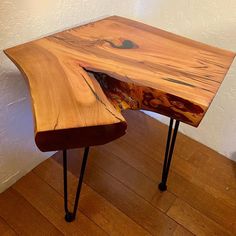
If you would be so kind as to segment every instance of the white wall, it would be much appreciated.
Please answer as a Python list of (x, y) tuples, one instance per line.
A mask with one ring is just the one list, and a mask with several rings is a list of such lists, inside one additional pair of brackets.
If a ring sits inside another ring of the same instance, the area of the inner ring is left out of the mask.
[(90, 20), (115, 14), (131, 17), (133, 13), (134, 0), (116, 1), (118, 0), (42, 0), (38, 1), (28, 0), (0, 0), (0, 192), (5, 189), (47, 157), (51, 154), (49, 153), (41, 153), (36, 147), (34, 143), (32, 118), (30, 101), (26, 85), (21, 75), (12, 62), (6, 58), (2, 51), (4, 49), (39, 37), (43, 35), (47, 34), (90, 21)]
[[(209, 44), (236, 52), (236, 0), (160, 0), (139, 0), (136, 6), (137, 15), (137, 19), (157, 27)], [(182, 124), (180, 131), (200, 142), (208, 146), (222, 154), (236, 161), (236, 60), (235, 60), (219, 91), (206, 115), (198, 128), (193, 128), (187, 125)], [(164, 117), (152, 114), (160, 120), (166, 122)]]

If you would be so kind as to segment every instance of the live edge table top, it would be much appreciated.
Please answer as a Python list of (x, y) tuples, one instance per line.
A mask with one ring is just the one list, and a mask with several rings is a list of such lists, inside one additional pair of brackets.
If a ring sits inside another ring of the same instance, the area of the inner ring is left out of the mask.
[(43, 151), (102, 144), (124, 135), (126, 128), (126, 123), (120, 111), (124, 109), (141, 109), (153, 111), (173, 118), (193, 126), (198, 126), (223, 80), (234, 58), (235, 53), (200, 43), (141, 23), (117, 16), (113, 16), (83, 26), (77, 27), (5, 50), (6, 55), (14, 62), (24, 75), (29, 85), (32, 101), (32, 105), (35, 121), (35, 138), (37, 146)]

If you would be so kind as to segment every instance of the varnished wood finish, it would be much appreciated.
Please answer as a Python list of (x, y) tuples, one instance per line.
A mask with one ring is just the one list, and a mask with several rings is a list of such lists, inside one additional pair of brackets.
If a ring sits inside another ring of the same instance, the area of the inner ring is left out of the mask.
[(119, 111), (126, 109), (145, 109), (163, 114), (194, 126), (198, 126), (216, 93), (232, 62), (235, 54), (231, 52), (210, 46), (184, 38), (150, 26), (121, 17), (113, 16), (87, 25), (71, 29), (37, 40), (5, 50), (6, 54), (19, 68), (28, 80), (31, 93), (35, 120), (35, 134), (36, 144), (43, 151), (103, 144), (122, 136), (126, 129), (126, 123)]
[(59, 236), (64, 235), (60, 231), (43, 216), (19, 194), (11, 188), (0, 195), (0, 215), (4, 220), (11, 227), (16, 231), (18, 235), (43, 235), (47, 232), (47, 235), (57, 235)]
[[(130, 196), (124, 193), (130, 190), (146, 201), (153, 207), (166, 214), (195, 235), (234, 235), (236, 232), (235, 221), (236, 223), (235, 177), (234, 172), (236, 168), (235, 163), (223, 157), (215, 152), (183, 135), (179, 133), (177, 141), (179, 148), (176, 148), (168, 186), (168, 191), (163, 194), (157, 189), (156, 180), (161, 178), (163, 155), (160, 151), (164, 149), (165, 143), (163, 137), (167, 132), (167, 127), (153, 119), (139, 112), (130, 111), (123, 115), (128, 123), (128, 130), (127, 135), (111, 143), (91, 150), (85, 178), (85, 183), (90, 186), (115, 205), (127, 214), (129, 214), (129, 207), (125, 203), (132, 206), (134, 212), (137, 210), (135, 206), (136, 200), (130, 200)], [(82, 152), (78, 151), (70, 151), (70, 162), (69, 169), (75, 174), (79, 175), (79, 168), (78, 164), (81, 160)], [(154, 227), (155, 223), (152, 222), (151, 217), (144, 215), (145, 221), (141, 223), (145, 228), (147, 222)], [(176, 208), (176, 199), (183, 201), (187, 203)], [(197, 166), (192, 160), (197, 155), (200, 161)], [(138, 222), (140, 212), (135, 215), (130, 216)], [(189, 147), (191, 153), (187, 150), (183, 152), (181, 146)], [(61, 154), (58, 154), (56, 158), (61, 162)], [(163, 221), (158, 221), (160, 227), (162, 228)], [(137, 130), (137, 125), (143, 128)], [(222, 173), (222, 178), (219, 177), (219, 173)], [(178, 208), (178, 213), (174, 210)], [(204, 230), (204, 226), (209, 228)], [(203, 167), (207, 164), (208, 168)], [(143, 205), (139, 204), (142, 209)], [(163, 223), (167, 227), (167, 223)]]
[[(98, 225), (106, 232), (111, 235), (115, 234), (116, 235), (151, 235), (139, 225), (135, 223), (132, 219), (127, 216), (95, 191), (89, 186), (83, 183), (83, 189), (82, 194), (80, 200), (79, 208), (79, 212), (85, 215), (94, 222)], [(59, 164), (54, 162), (52, 159), (35, 168), (34, 173), (38, 174), (38, 176), (49, 184), (53, 188), (63, 196), (63, 187), (61, 183), (62, 175), (62, 168)], [(68, 176), (70, 184), (69, 195), (69, 201), (73, 203), (74, 199), (74, 194), (76, 190), (77, 182), (77, 178), (73, 175), (69, 173)]]
[(90, 78), (88, 74), (79, 66), (77, 66), (76, 61), (67, 59), (62, 57), (60, 62), (60, 55), (54, 54), (38, 44), (39, 41), (29, 43), (12, 49), (6, 50), (7, 55), (13, 60), (28, 80), (32, 101), (32, 105), (35, 121), (35, 140), (37, 145), (41, 151), (57, 150), (96, 145), (100, 145), (113, 140), (125, 134), (126, 124), (121, 114), (110, 103), (102, 91), (97, 81)]
[[(13, 189), (17, 191), (20, 194), (50, 222), (54, 224), (64, 235), (90, 235), (103, 236), (107, 234), (92, 221), (87, 217), (79, 211), (78, 214), (78, 220), (77, 220), (71, 224), (69, 224), (65, 221), (63, 213), (61, 216), (60, 214), (63, 210), (63, 196), (59, 195), (57, 191), (52, 188), (47, 184), (40, 178), (32, 172), (26, 176), (13, 186)], [(56, 172), (63, 171), (59, 169)], [(51, 171), (54, 169), (52, 167)], [(54, 175), (56, 174), (52, 172)], [(58, 182), (62, 179), (58, 180)]]
[[(74, 222), (68, 224), (64, 221), (63, 208), (63, 173), (62, 168), (55, 160), (61, 162), (62, 153), (58, 153), (52, 158), (42, 163), (32, 171), (20, 180), (4, 193), (0, 194), (0, 235), (15, 235), (125, 235), (129, 236), (144, 235), (173, 235), (177, 236), (200, 235), (236, 235), (236, 198), (236, 185), (235, 176), (236, 164), (213, 151), (181, 134), (178, 135), (175, 157), (170, 174), (170, 180), (167, 192), (161, 193), (156, 186), (156, 181), (161, 175), (163, 155), (160, 151), (164, 146), (163, 136), (167, 131), (167, 127), (146, 115), (140, 112), (126, 111), (124, 116), (128, 123), (128, 130), (127, 135), (109, 144), (91, 149), (91, 154), (88, 160), (88, 164), (81, 194), (78, 216)], [(69, 152), (68, 162), (70, 171), (78, 176), (83, 153), (76, 149)], [(77, 178), (68, 172), (69, 192), (69, 204), (73, 205), (77, 182)], [(139, 123), (139, 129), (136, 128)]]
[(7, 221), (4, 221), (0, 216), (0, 235), (5, 236), (13, 236), (17, 235), (13, 229), (5, 222)]
[(167, 213), (167, 215), (171, 217), (175, 220), (181, 224), (186, 224), (188, 225), (188, 229), (193, 232), (197, 235), (217, 235), (221, 236), (222, 235), (227, 236), (232, 235), (228, 232), (220, 225), (216, 223), (193, 208), (185, 202), (181, 200), (177, 199), (170, 209)]

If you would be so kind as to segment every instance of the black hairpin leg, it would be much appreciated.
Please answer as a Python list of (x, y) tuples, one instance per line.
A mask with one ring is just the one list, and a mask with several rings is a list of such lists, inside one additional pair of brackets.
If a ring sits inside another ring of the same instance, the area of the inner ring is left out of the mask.
[(161, 182), (158, 187), (159, 187), (159, 190), (164, 191), (168, 190), (167, 189), (167, 185), (166, 185), (168, 177), (169, 170), (173, 153), (176, 139), (177, 134), (179, 125), (180, 122), (176, 120), (175, 122), (174, 131), (172, 129), (174, 120), (171, 118), (170, 120), (168, 133), (166, 146), (164, 163), (163, 165), (162, 178)]
[(63, 166), (64, 184), (64, 200), (65, 216), (65, 220), (68, 222), (73, 222), (76, 217), (76, 215), (78, 207), (78, 203), (82, 185), (83, 179), (84, 174), (88, 156), (89, 151), (89, 147), (86, 147), (84, 151), (83, 159), (81, 167), (80, 175), (75, 199), (73, 212), (70, 212), (68, 209), (68, 201), (67, 182), (67, 150), (63, 150)]

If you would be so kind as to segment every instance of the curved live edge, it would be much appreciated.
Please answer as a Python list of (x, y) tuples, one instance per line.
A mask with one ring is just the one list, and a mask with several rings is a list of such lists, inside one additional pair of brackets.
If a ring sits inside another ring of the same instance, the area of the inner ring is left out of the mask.
[(25, 77), (30, 89), (35, 125), (35, 141), (40, 150), (47, 151), (90, 146), (104, 144), (125, 134), (127, 125), (120, 111), (126, 109), (138, 110), (142, 109), (157, 112), (193, 126), (198, 126), (209, 106), (225, 76), (234, 58), (234, 53), (199, 43), (150, 26), (121, 17), (113, 16), (87, 25), (71, 29), (5, 50), (6, 55), (13, 61)]
[[(35, 123), (35, 140), (36, 144), (41, 151), (48, 151), (99, 145), (107, 143), (124, 135), (127, 125), (121, 114), (110, 103), (104, 94), (97, 81), (93, 79), (79, 66), (74, 67), (71, 63), (71, 66), (59, 62), (55, 57), (39, 47), (35, 45), (27, 45), (22, 51), (11, 49), (4, 51), (8, 56), (17, 66), (27, 80), (30, 90)], [(63, 69), (63, 65), (68, 67)]]
[(110, 102), (116, 107), (116, 109), (121, 111), (126, 109), (139, 110), (144, 110), (156, 112), (173, 118), (192, 125), (198, 125), (204, 114), (204, 110), (202, 107), (182, 98), (169, 94), (157, 90), (150, 87), (146, 87), (137, 85), (133, 83), (125, 82), (118, 80), (107, 75), (103, 73), (93, 72), (90, 71), (99, 83)]

